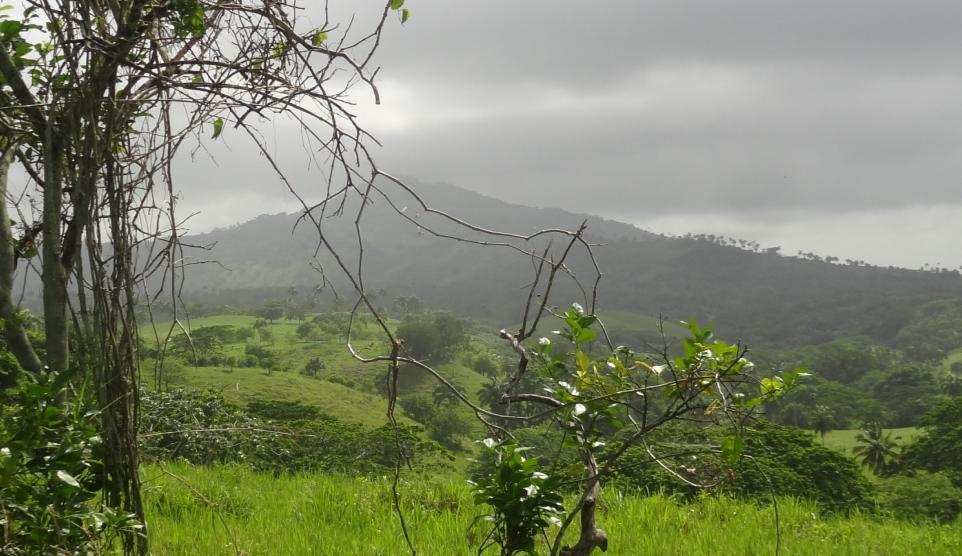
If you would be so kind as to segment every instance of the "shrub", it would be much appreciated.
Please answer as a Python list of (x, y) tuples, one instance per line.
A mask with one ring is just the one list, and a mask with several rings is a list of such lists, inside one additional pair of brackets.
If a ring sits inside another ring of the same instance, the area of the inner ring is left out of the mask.
[[(168, 392), (142, 392), (141, 451), (145, 460), (183, 460), (200, 465), (219, 463), (244, 463), (255, 469), (274, 472), (331, 471), (358, 473), (383, 473), (393, 469), (397, 448), (394, 428), (388, 425), (374, 429), (341, 421), (297, 402), (263, 401), (252, 402), (248, 413), (228, 403), (216, 392), (199, 393), (180, 390)], [(437, 445), (419, 440), (416, 427), (400, 426), (397, 436), (409, 461), (416, 463), (439, 451)], [(281, 422), (275, 423), (266, 416)]]
[(910, 476), (904, 475), (882, 480), (878, 482), (878, 500), (881, 507), (900, 519), (934, 519), (943, 523), (951, 522), (962, 513), (962, 490), (954, 486), (948, 477), (940, 473), (921, 472)]
[[(773, 495), (805, 498), (817, 502), (824, 511), (839, 512), (870, 507), (871, 486), (854, 461), (835, 451), (822, 446), (806, 431), (759, 420), (751, 434), (745, 436), (744, 453), (749, 456), (732, 467), (728, 480), (717, 487), (719, 492), (737, 497), (767, 500)], [(681, 481), (654, 463), (643, 447), (633, 446), (627, 450), (614, 474), (616, 484), (647, 492), (663, 492), (687, 498), (693, 498), (699, 489)], [(706, 453), (684, 457), (684, 465), (673, 465), (692, 480), (723, 475), (728, 467), (719, 456)], [(683, 452), (686, 445), (704, 443), (709, 437), (693, 427), (680, 426), (667, 428), (651, 440), (665, 442), (661, 451), (668, 453)], [(615, 442), (608, 447), (609, 451), (618, 449), (619, 444)], [(724, 437), (724, 431), (719, 431), (718, 438)]]
[(104, 474), (101, 462), (102, 446), (98, 432), (99, 418), (95, 412), (89, 411), (82, 396), (78, 397), (68, 386), (69, 374), (49, 373), (27, 382), (9, 394), (9, 404), (0, 404), (0, 504), (4, 512), (0, 517), (3, 539), (0, 552), (11, 556), (48, 554), (69, 555), (102, 554), (112, 545), (112, 540), (121, 530), (140, 527), (132, 517), (100, 503), (99, 493)]

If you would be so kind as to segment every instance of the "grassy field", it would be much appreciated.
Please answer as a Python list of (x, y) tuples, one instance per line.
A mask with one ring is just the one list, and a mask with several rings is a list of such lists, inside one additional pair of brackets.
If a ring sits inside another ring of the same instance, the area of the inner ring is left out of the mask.
[[(167, 467), (147, 466), (143, 470), (148, 521), (153, 541), (152, 554), (171, 556), (204, 555), (365, 555), (398, 555), (407, 553), (398, 522), (392, 511), (389, 481), (324, 475), (280, 476), (257, 474), (240, 467), (198, 468), (170, 463)], [(775, 515), (771, 507), (761, 507), (749, 503), (706, 498), (692, 505), (679, 505), (665, 498), (624, 496), (609, 490), (603, 497), (598, 524), (610, 534), (609, 555), (767, 555), (776, 553)], [(779, 504), (782, 555), (946, 555), (962, 553), (962, 522), (947, 525), (917, 524), (857, 515), (845, 518), (820, 516), (813, 505), (785, 498)], [(418, 554), (444, 556), (476, 554), (474, 547), (487, 533), (466, 484), (460, 481), (413, 480), (401, 484), (402, 506)]]
[[(862, 431), (859, 429), (850, 429), (846, 430), (829, 431), (825, 436), (824, 442), (827, 447), (839, 450), (850, 456), (852, 455), (852, 448), (857, 445), (856, 436)], [(892, 432), (892, 438), (902, 446), (912, 440), (921, 434), (921, 430), (915, 427), (906, 427), (904, 428), (882, 429), (886, 433)]]
[(953, 363), (962, 361), (962, 349), (958, 349), (949, 353), (943, 360), (941, 366), (941, 371), (946, 372), (951, 372)]
[[(268, 326), (273, 338), (267, 342), (255, 338), (248, 341), (264, 346), (277, 353), (282, 371), (269, 372), (260, 367), (196, 367), (187, 365), (178, 385), (193, 389), (212, 389), (222, 392), (226, 399), (242, 406), (255, 399), (303, 402), (346, 421), (375, 427), (386, 423), (387, 402), (375, 393), (374, 382), (386, 373), (386, 363), (365, 364), (352, 357), (341, 335), (326, 337), (319, 340), (303, 340), (295, 334), (300, 321), (279, 319)], [(492, 347), (476, 341), (469, 350), (435, 366), (437, 370), (464, 389), (468, 396), (474, 399), (485, 379), (465, 363), (478, 353), (487, 353)], [(389, 352), (373, 323), (358, 323), (354, 347), (364, 356), (385, 354)], [(213, 326), (231, 326), (237, 328), (251, 328), (257, 317), (238, 315), (228, 315), (191, 319), (190, 330)], [(419, 371), (402, 369), (402, 372), (416, 372), (420, 374), (417, 380), (405, 382), (404, 394), (420, 393), (430, 395), (438, 382)], [(148, 346), (156, 345), (154, 329), (162, 339), (170, 328), (168, 321), (142, 327), (142, 334)], [(319, 357), (326, 365), (317, 377), (308, 377), (300, 372), (312, 357)], [(244, 357), (245, 342), (222, 345), (219, 351), (225, 356)], [(414, 423), (399, 405), (395, 412), (401, 423)], [(144, 374), (152, 373), (152, 360), (144, 365)], [(175, 328), (174, 335), (182, 334), (181, 328)], [(468, 408), (460, 408), (468, 415)]]

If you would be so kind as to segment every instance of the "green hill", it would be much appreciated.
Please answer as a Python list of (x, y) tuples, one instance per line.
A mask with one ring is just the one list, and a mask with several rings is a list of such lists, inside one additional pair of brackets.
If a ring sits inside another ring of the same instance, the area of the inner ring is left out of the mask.
[[(541, 228), (574, 227), (588, 219), (588, 239), (601, 244), (595, 251), (604, 275), (600, 285), (600, 309), (646, 316), (663, 314), (672, 319), (690, 319), (717, 324), (720, 334), (758, 345), (795, 346), (821, 343), (843, 336), (863, 335), (882, 342), (901, 343), (913, 334), (901, 331), (914, 320), (930, 318), (930, 301), (962, 299), (962, 279), (956, 271), (932, 273), (902, 269), (832, 264), (819, 259), (781, 256), (775, 249), (748, 250), (706, 239), (662, 237), (628, 225), (579, 214), (513, 205), (451, 186), (415, 184), (430, 204), (489, 228), (525, 234)], [(423, 229), (430, 226), (447, 233), (457, 232), (452, 225), (415, 209), (414, 201), (399, 194), (395, 203), (423, 227), (418, 227), (398, 216), (382, 199), (374, 199), (361, 225), (365, 243), (366, 287), (390, 310), (392, 299), (414, 295), (433, 307), (503, 324), (520, 321), (526, 286), (531, 280), (531, 260), (505, 248), (479, 246), (436, 238)], [(186, 243), (213, 246), (209, 251), (194, 251), (192, 257), (221, 263), (190, 266), (185, 296), (188, 301), (209, 305), (253, 306), (271, 298), (308, 299), (325, 280), (312, 266), (319, 267), (342, 296), (352, 289), (323, 250), (315, 262), (316, 232), (294, 215), (278, 214), (187, 238)], [(329, 218), (324, 221), (325, 237), (350, 267), (357, 265), (358, 249), (351, 218)], [(570, 279), (560, 280), (551, 298), (559, 305), (582, 299), (582, 293)], [(569, 259), (572, 272), (590, 277), (590, 261), (578, 253)], [(525, 248), (544, 246), (535, 242)]]

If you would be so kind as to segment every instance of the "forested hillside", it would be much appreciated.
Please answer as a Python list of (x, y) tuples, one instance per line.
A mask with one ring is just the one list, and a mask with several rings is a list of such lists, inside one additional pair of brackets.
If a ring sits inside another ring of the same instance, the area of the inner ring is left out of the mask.
[[(625, 224), (557, 210), (529, 208), (488, 198), (453, 186), (420, 184), (418, 190), (428, 203), (484, 227), (526, 235), (543, 228), (576, 227), (584, 218), (588, 220), (588, 238), (597, 242), (596, 253), (603, 275), (599, 309), (716, 323), (720, 333), (759, 345), (796, 346), (823, 343), (842, 336), (863, 335), (878, 341), (902, 343), (911, 330), (902, 331), (915, 317), (944, 312), (945, 306), (926, 305), (937, 300), (962, 298), (962, 279), (957, 272), (935, 272), (834, 264), (819, 260), (780, 255), (771, 248), (748, 250), (701, 239), (658, 236)], [(368, 289), (379, 290), (385, 307), (395, 298), (414, 295), (430, 306), (506, 324), (520, 320), (524, 286), (530, 281), (531, 261), (504, 247), (477, 245), (440, 239), (399, 216), (383, 199), (375, 198), (362, 228)], [(208, 305), (253, 305), (292, 294), (305, 299), (324, 281), (310, 257), (318, 240), (316, 230), (293, 214), (265, 215), (240, 225), (186, 238), (185, 243), (211, 246), (209, 251), (191, 250), (193, 260), (215, 260), (220, 263), (190, 266), (186, 299)], [(352, 266), (356, 263), (357, 252), (352, 221), (330, 218), (323, 223), (326, 237)], [(433, 215), (418, 212), (412, 199), (410, 205), (397, 204), (403, 214), (430, 228), (455, 233), (457, 228)], [(349, 289), (328, 257), (313, 262), (343, 295)], [(583, 295), (571, 281), (561, 281), (553, 299), (579, 300)], [(590, 286), (592, 269), (584, 257), (573, 256), (570, 266)]]

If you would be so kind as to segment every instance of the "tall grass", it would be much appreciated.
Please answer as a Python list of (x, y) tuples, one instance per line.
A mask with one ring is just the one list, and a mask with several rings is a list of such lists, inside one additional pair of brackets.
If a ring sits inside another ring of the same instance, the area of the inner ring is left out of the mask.
[[(275, 476), (255, 473), (241, 467), (202, 468), (173, 464), (144, 467), (148, 524), (152, 538), (152, 553), (160, 555), (402, 555), (408, 553), (391, 503), (390, 482), (387, 478), (364, 479), (325, 475)], [(774, 555), (776, 546), (775, 515), (771, 507), (709, 497), (683, 506), (663, 497), (624, 496), (610, 490), (604, 494), (599, 523), (610, 534), (610, 555)], [(951, 525), (916, 524), (862, 515), (843, 517), (820, 517), (814, 505), (791, 499), (779, 501), (781, 554), (790, 555), (937, 555), (962, 554), (962, 522)], [(471, 555), (487, 531), (479, 509), (474, 506), (468, 486), (462, 482), (412, 478), (401, 483), (401, 502), (417, 552), (426, 556)]]

